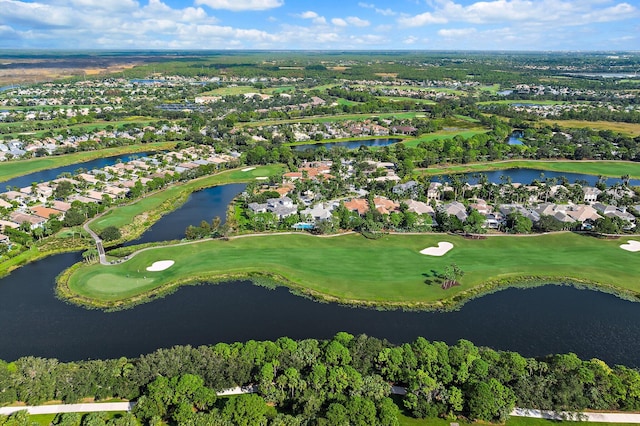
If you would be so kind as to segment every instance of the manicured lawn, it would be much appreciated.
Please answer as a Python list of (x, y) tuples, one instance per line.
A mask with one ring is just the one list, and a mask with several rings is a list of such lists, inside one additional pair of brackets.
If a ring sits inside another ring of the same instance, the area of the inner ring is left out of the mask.
[(282, 166), (278, 165), (264, 166), (258, 167), (253, 170), (244, 172), (240, 169), (223, 172), (216, 175), (194, 180), (181, 185), (174, 185), (153, 195), (144, 198), (132, 204), (114, 209), (105, 215), (90, 223), (91, 228), (97, 232), (109, 226), (114, 226), (120, 228), (126, 225), (133, 223), (135, 217), (150, 212), (156, 211), (161, 208), (164, 204), (180, 198), (186, 194), (187, 195), (196, 190), (212, 186), (238, 182), (245, 182), (254, 180), (258, 177), (262, 177), (271, 176), (282, 172)]
[[(477, 105), (498, 104), (504, 104), (511, 105), (509, 104), (531, 105), (558, 105), (572, 103), (567, 101), (542, 100), (499, 100), (497, 101), (490, 101), (478, 102)], [(579, 103), (584, 103), (583, 101)]]
[(436, 104), (436, 102), (428, 99), (419, 99), (408, 97), (404, 97), (382, 96), (378, 96), (378, 98), (382, 100), (393, 101), (406, 101), (413, 102), (421, 104), (427, 104), (432, 105)]
[[(633, 293), (640, 290), (640, 254), (623, 251), (618, 246), (627, 240), (604, 240), (568, 233), (525, 237), (493, 237), (482, 240), (468, 240), (460, 237), (437, 234), (415, 235), (389, 235), (376, 240), (368, 240), (358, 234), (329, 238), (320, 238), (307, 235), (273, 235), (233, 239), (229, 241), (208, 241), (195, 244), (157, 248), (142, 252), (123, 264), (112, 266), (95, 265), (81, 267), (72, 274), (69, 286), (72, 291), (83, 296), (106, 302), (120, 301), (192, 277), (202, 280), (231, 274), (274, 273), (288, 280), (292, 286), (330, 299), (365, 304), (401, 305), (413, 307), (441, 307), (441, 300), (447, 305), (487, 289), (487, 282), (501, 283), (518, 281), (525, 277), (545, 277), (545, 281), (560, 282), (568, 278), (583, 282), (596, 283)], [(439, 276), (450, 263), (455, 263), (465, 272), (461, 285), (444, 291)], [(443, 257), (424, 256), (418, 252), (424, 248), (437, 245), (439, 241), (450, 241), (455, 247)], [(174, 260), (175, 264), (163, 272), (149, 272), (145, 269), (158, 260)]]
[(418, 116), (424, 116), (424, 114), (419, 112), (395, 112), (391, 113), (382, 113), (360, 114), (344, 114), (316, 117), (294, 119), (272, 120), (261, 121), (242, 123), (236, 125), (240, 127), (250, 127), (274, 125), (280, 124), (301, 123), (318, 123), (335, 122), (351, 120), (363, 120), (374, 117), (385, 118), (409, 119)]
[(421, 172), (430, 175), (457, 173), (478, 172), (496, 170), (502, 170), (518, 168), (525, 168), (546, 170), (560, 172), (579, 173), (612, 177), (619, 177), (627, 174), (632, 178), (640, 179), (640, 163), (624, 161), (602, 161), (540, 160), (512, 160), (506, 161), (448, 166), (437, 166)]
[(426, 141), (432, 141), (442, 139), (450, 139), (456, 136), (460, 136), (464, 138), (468, 138), (481, 133), (485, 133), (489, 130), (486, 129), (478, 128), (471, 129), (465, 128), (453, 130), (443, 130), (433, 133), (423, 135), (414, 139), (406, 140), (408, 141), (403, 142), (406, 146), (413, 147), (417, 146), (420, 143)]
[(609, 130), (625, 134), (634, 137), (640, 135), (640, 124), (636, 123), (613, 122), (605, 121), (593, 121), (571, 120), (566, 120), (548, 119), (541, 122), (552, 126), (556, 124), (562, 127), (569, 128), (590, 128), (596, 130)]
[(175, 146), (175, 142), (163, 142), (161, 143), (152, 143), (136, 145), (131, 145), (94, 151), (88, 151), (80, 152), (64, 155), (43, 157), (34, 159), (18, 161), (11, 161), (0, 163), (0, 182), (8, 180), (15, 177), (39, 171), (87, 161), (95, 159), (135, 152), (152, 151), (170, 149)]
[[(619, 426), (626, 425), (630, 426), (633, 424), (615, 423), (583, 422), (577, 422), (563, 421), (563, 422), (541, 419), (518, 417), (511, 417), (503, 424), (506, 426), (557, 426), (561, 425), (568, 426), (577, 426), (581, 425), (596, 426)], [(452, 421), (439, 418), (415, 419), (401, 414), (399, 417), (399, 424), (402, 426), (448, 426), (453, 422), (465, 425), (485, 426), (489, 423), (481, 422), (477, 422), (469, 423), (464, 421), (456, 420)]]

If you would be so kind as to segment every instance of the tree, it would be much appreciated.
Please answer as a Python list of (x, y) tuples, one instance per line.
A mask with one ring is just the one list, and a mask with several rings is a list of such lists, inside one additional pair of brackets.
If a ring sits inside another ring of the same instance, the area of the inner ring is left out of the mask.
[(120, 239), (122, 235), (120, 230), (114, 226), (109, 226), (107, 227), (101, 231), (99, 235), (102, 240), (107, 241), (112, 241)]
[(444, 280), (442, 284), (443, 288), (448, 288), (455, 285), (459, 285), (459, 279), (464, 275), (464, 271), (461, 270), (457, 264), (453, 263), (445, 268), (443, 275)]
[(524, 216), (519, 212), (512, 212), (507, 215), (506, 226), (507, 230), (513, 233), (522, 234), (530, 233), (532, 229), (533, 225), (532, 221), (528, 218)]
[(61, 180), (58, 184), (55, 189), (53, 194), (55, 199), (65, 199), (71, 195), (74, 191), (74, 186), (70, 181), (66, 180)]
[(76, 226), (82, 224), (86, 219), (85, 214), (80, 210), (76, 208), (72, 208), (66, 212), (65, 217), (63, 221), (64, 226), (69, 227)]

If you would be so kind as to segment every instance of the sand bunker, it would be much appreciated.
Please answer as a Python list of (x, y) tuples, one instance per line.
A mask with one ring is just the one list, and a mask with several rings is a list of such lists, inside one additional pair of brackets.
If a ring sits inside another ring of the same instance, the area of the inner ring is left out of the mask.
[(256, 169), (255, 168), (255, 167), (247, 167), (249, 168), (245, 168), (240, 171), (245, 172), (251, 171)]
[(419, 252), (424, 255), (437, 256), (442, 256), (453, 248), (453, 244), (448, 242), (439, 242), (437, 247), (429, 247), (424, 249)]
[(254, 179), (259, 180), (266, 180), (270, 178), (266, 177), (257, 177)]
[(172, 260), (164, 260), (162, 261), (158, 261), (154, 262), (151, 266), (146, 268), (147, 271), (162, 271), (167, 269), (172, 266), (175, 262)]
[(636, 252), (640, 251), (640, 242), (633, 240), (627, 240), (629, 241), (625, 244), (620, 245), (620, 248), (624, 249), (624, 250), (632, 252)]

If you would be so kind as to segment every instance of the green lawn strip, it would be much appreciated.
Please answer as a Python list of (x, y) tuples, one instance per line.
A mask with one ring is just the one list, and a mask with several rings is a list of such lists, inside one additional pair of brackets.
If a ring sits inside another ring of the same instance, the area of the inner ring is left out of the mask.
[(378, 96), (379, 99), (384, 100), (397, 102), (398, 101), (408, 101), (423, 104), (427, 104), (432, 105), (436, 104), (436, 102), (432, 100), (407, 97), (385, 96)]
[[(490, 290), (523, 281), (552, 282), (579, 282), (630, 295), (640, 291), (637, 277), (640, 273), (640, 253), (630, 253), (619, 248), (621, 241), (599, 239), (567, 233), (526, 237), (495, 237), (482, 240), (468, 240), (460, 237), (440, 234), (410, 235), (389, 235), (377, 240), (368, 240), (358, 234), (328, 238), (318, 238), (304, 234), (292, 235), (273, 235), (233, 239), (229, 241), (207, 241), (195, 244), (156, 248), (141, 252), (127, 262), (114, 266), (80, 266), (71, 275), (68, 286), (72, 293), (106, 305), (123, 302), (132, 297), (138, 298), (149, 292), (161, 291), (179, 283), (258, 274), (272, 274), (295, 289), (326, 300), (363, 305), (418, 308), (451, 307), (464, 300)], [(465, 272), (461, 285), (444, 291), (439, 276), (450, 263), (455, 263)], [(441, 241), (450, 241), (455, 247), (443, 257), (420, 255), (419, 250), (436, 245)], [(160, 260), (174, 260), (175, 264), (163, 272), (147, 272), (147, 267)]]
[[(567, 101), (541, 100), (496, 100), (494, 101), (487, 101), (477, 102), (478, 105), (500, 104), (504, 104), (508, 105), (512, 104), (529, 105), (558, 105), (569, 104), (573, 102)], [(589, 103), (583, 101), (573, 103)]]
[(625, 161), (602, 161), (542, 160), (511, 160), (499, 162), (480, 163), (461, 165), (452, 165), (430, 168), (420, 172), (427, 175), (436, 175), (456, 173), (468, 173), (521, 168), (538, 169), (558, 172), (579, 173), (598, 176), (599, 175), (618, 178), (624, 175), (629, 175), (631, 178), (640, 179), (640, 163)]
[(450, 139), (456, 136), (460, 136), (464, 138), (469, 138), (477, 134), (484, 133), (488, 132), (488, 129), (476, 128), (474, 129), (441, 130), (437, 132), (427, 134), (411, 139), (404, 141), (403, 144), (409, 147), (414, 147), (423, 142), (427, 142), (442, 139)]
[[(64, 130), (80, 130), (85, 131), (102, 130), (110, 126), (115, 128), (124, 124), (133, 125), (146, 126), (158, 120), (150, 117), (134, 116), (118, 121), (99, 121), (88, 123), (84, 123), (56, 128), (30, 131), (23, 132), (25, 131), (4, 134), (3, 136), (10, 136), (15, 137), (21, 134), (32, 134), (36, 136), (42, 136), (46, 133), (53, 131), (60, 132)], [(18, 123), (10, 123), (12, 124), (21, 125)]]
[[(55, 168), (77, 163), (89, 161), (94, 159), (130, 153), (171, 149), (175, 146), (175, 142), (159, 142), (134, 145), (129, 145), (118, 147), (92, 151), (86, 151), (63, 155), (43, 157), (27, 160), (2, 162), (0, 165), (0, 182), (8, 180), (16, 177), (43, 170)], [(82, 167), (79, 163), (78, 167)]]
[(572, 120), (545, 119), (539, 122), (550, 126), (557, 125), (566, 128), (590, 128), (594, 130), (609, 130), (630, 136), (635, 137), (640, 135), (640, 123), (634, 123), (616, 122), (608, 121), (594, 121)]
[(230, 183), (245, 182), (254, 180), (258, 177), (265, 177), (274, 175), (282, 172), (282, 166), (278, 165), (256, 167), (252, 170), (244, 172), (240, 169), (236, 169), (198, 179), (193, 180), (183, 184), (174, 185), (164, 190), (126, 206), (115, 208), (97, 219), (90, 224), (91, 229), (98, 232), (109, 226), (121, 227), (134, 224), (136, 217), (145, 214), (150, 218), (156, 213), (155, 220), (165, 211), (171, 210), (179, 205), (194, 191), (208, 187)]
[(304, 123), (319, 123), (334, 122), (352, 120), (364, 120), (370, 118), (391, 118), (406, 119), (424, 116), (424, 113), (416, 112), (395, 112), (391, 113), (377, 113), (355, 114), (346, 114), (292, 119), (258, 121), (242, 123), (238, 123), (237, 126), (242, 127), (252, 127), (276, 125), (281, 124)]

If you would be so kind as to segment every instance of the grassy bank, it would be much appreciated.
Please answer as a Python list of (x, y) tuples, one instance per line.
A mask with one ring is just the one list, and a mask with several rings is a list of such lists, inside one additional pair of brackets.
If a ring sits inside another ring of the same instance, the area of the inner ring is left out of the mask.
[[(570, 282), (582, 283), (625, 295), (631, 298), (640, 293), (640, 284), (637, 279), (640, 274), (639, 254), (619, 249), (620, 241), (604, 240), (568, 233), (527, 237), (495, 237), (482, 240), (469, 240), (455, 236), (433, 234), (425, 235), (390, 235), (377, 240), (368, 240), (356, 234), (330, 238), (317, 238), (305, 234), (291, 235), (273, 235), (201, 242), (196, 244), (158, 248), (142, 252), (125, 263), (114, 266), (79, 266), (60, 283), (67, 295), (79, 302), (105, 307), (116, 307), (134, 300), (138, 303), (148, 295), (158, 295), (180, 284), (249, 276), (269, 276), (298, 291), (319, 299), (359, 305), (419, 309), (434, 309), (451, 308), (466, 300), (496, 289), (523, 282)], [(441, 289), (441, 275), (450, 263), (455, 263), (465, 272), (461, 285), (447, 290)], [(437, 245), (440, 240), (454, 243), (454, 249), (442, 257), (425, 256), (418, 252), (424, 248)], [(175, 264), (163, 272), (149, 272), (145, 269), (159, 260), (174, 260)]]
[[(27, 160), (3, 162), (0, 166), (0, 182), (31, 173), (43, 170), (50, 169), (107, 157), (131, 153), (171, 149), (175, 146), (175, 142), (163, 142), (134, 145), (130, 145), (93, 151), (85, 151), (64, 155), (43, 157)], [(78, 167), (82, 167), (79, 163)]]
[(510, 160), (506, 161), (468, 164), (462, 165), (451, 165), (435, 166), (425, 170), (420, 170), (416, 173), (424, 174), (429, 176), (456, 173), (467, 173), (522, 168), (538, 169), (559, 172), (578, 173), (594, 175), (599, 175), (618, 178), (623, 175), (628, 175), (632, 178), (640, 179), (640, 163), (627, 161), (583, 161), (561, 160)]
[(181, 184), (173, 185), (166, 189), (126, 206), (115, 208), (90, 223), (91, 229), (98, 233), (108, 226), (114, 226), (118, 228), (124, 228), (122, 233), (129, 238), (134, 235), (138, 234), (165, 213), (174, 209), (183, 203), (192, 192), (208, 187), (230, 183), (247, 182), (257, 178), (271, 176), (282, 172), (282, 165), (271, 165), (263, 166), (245, 172), (240, 169), (229, 170), (218, 174), (197, 179)]

